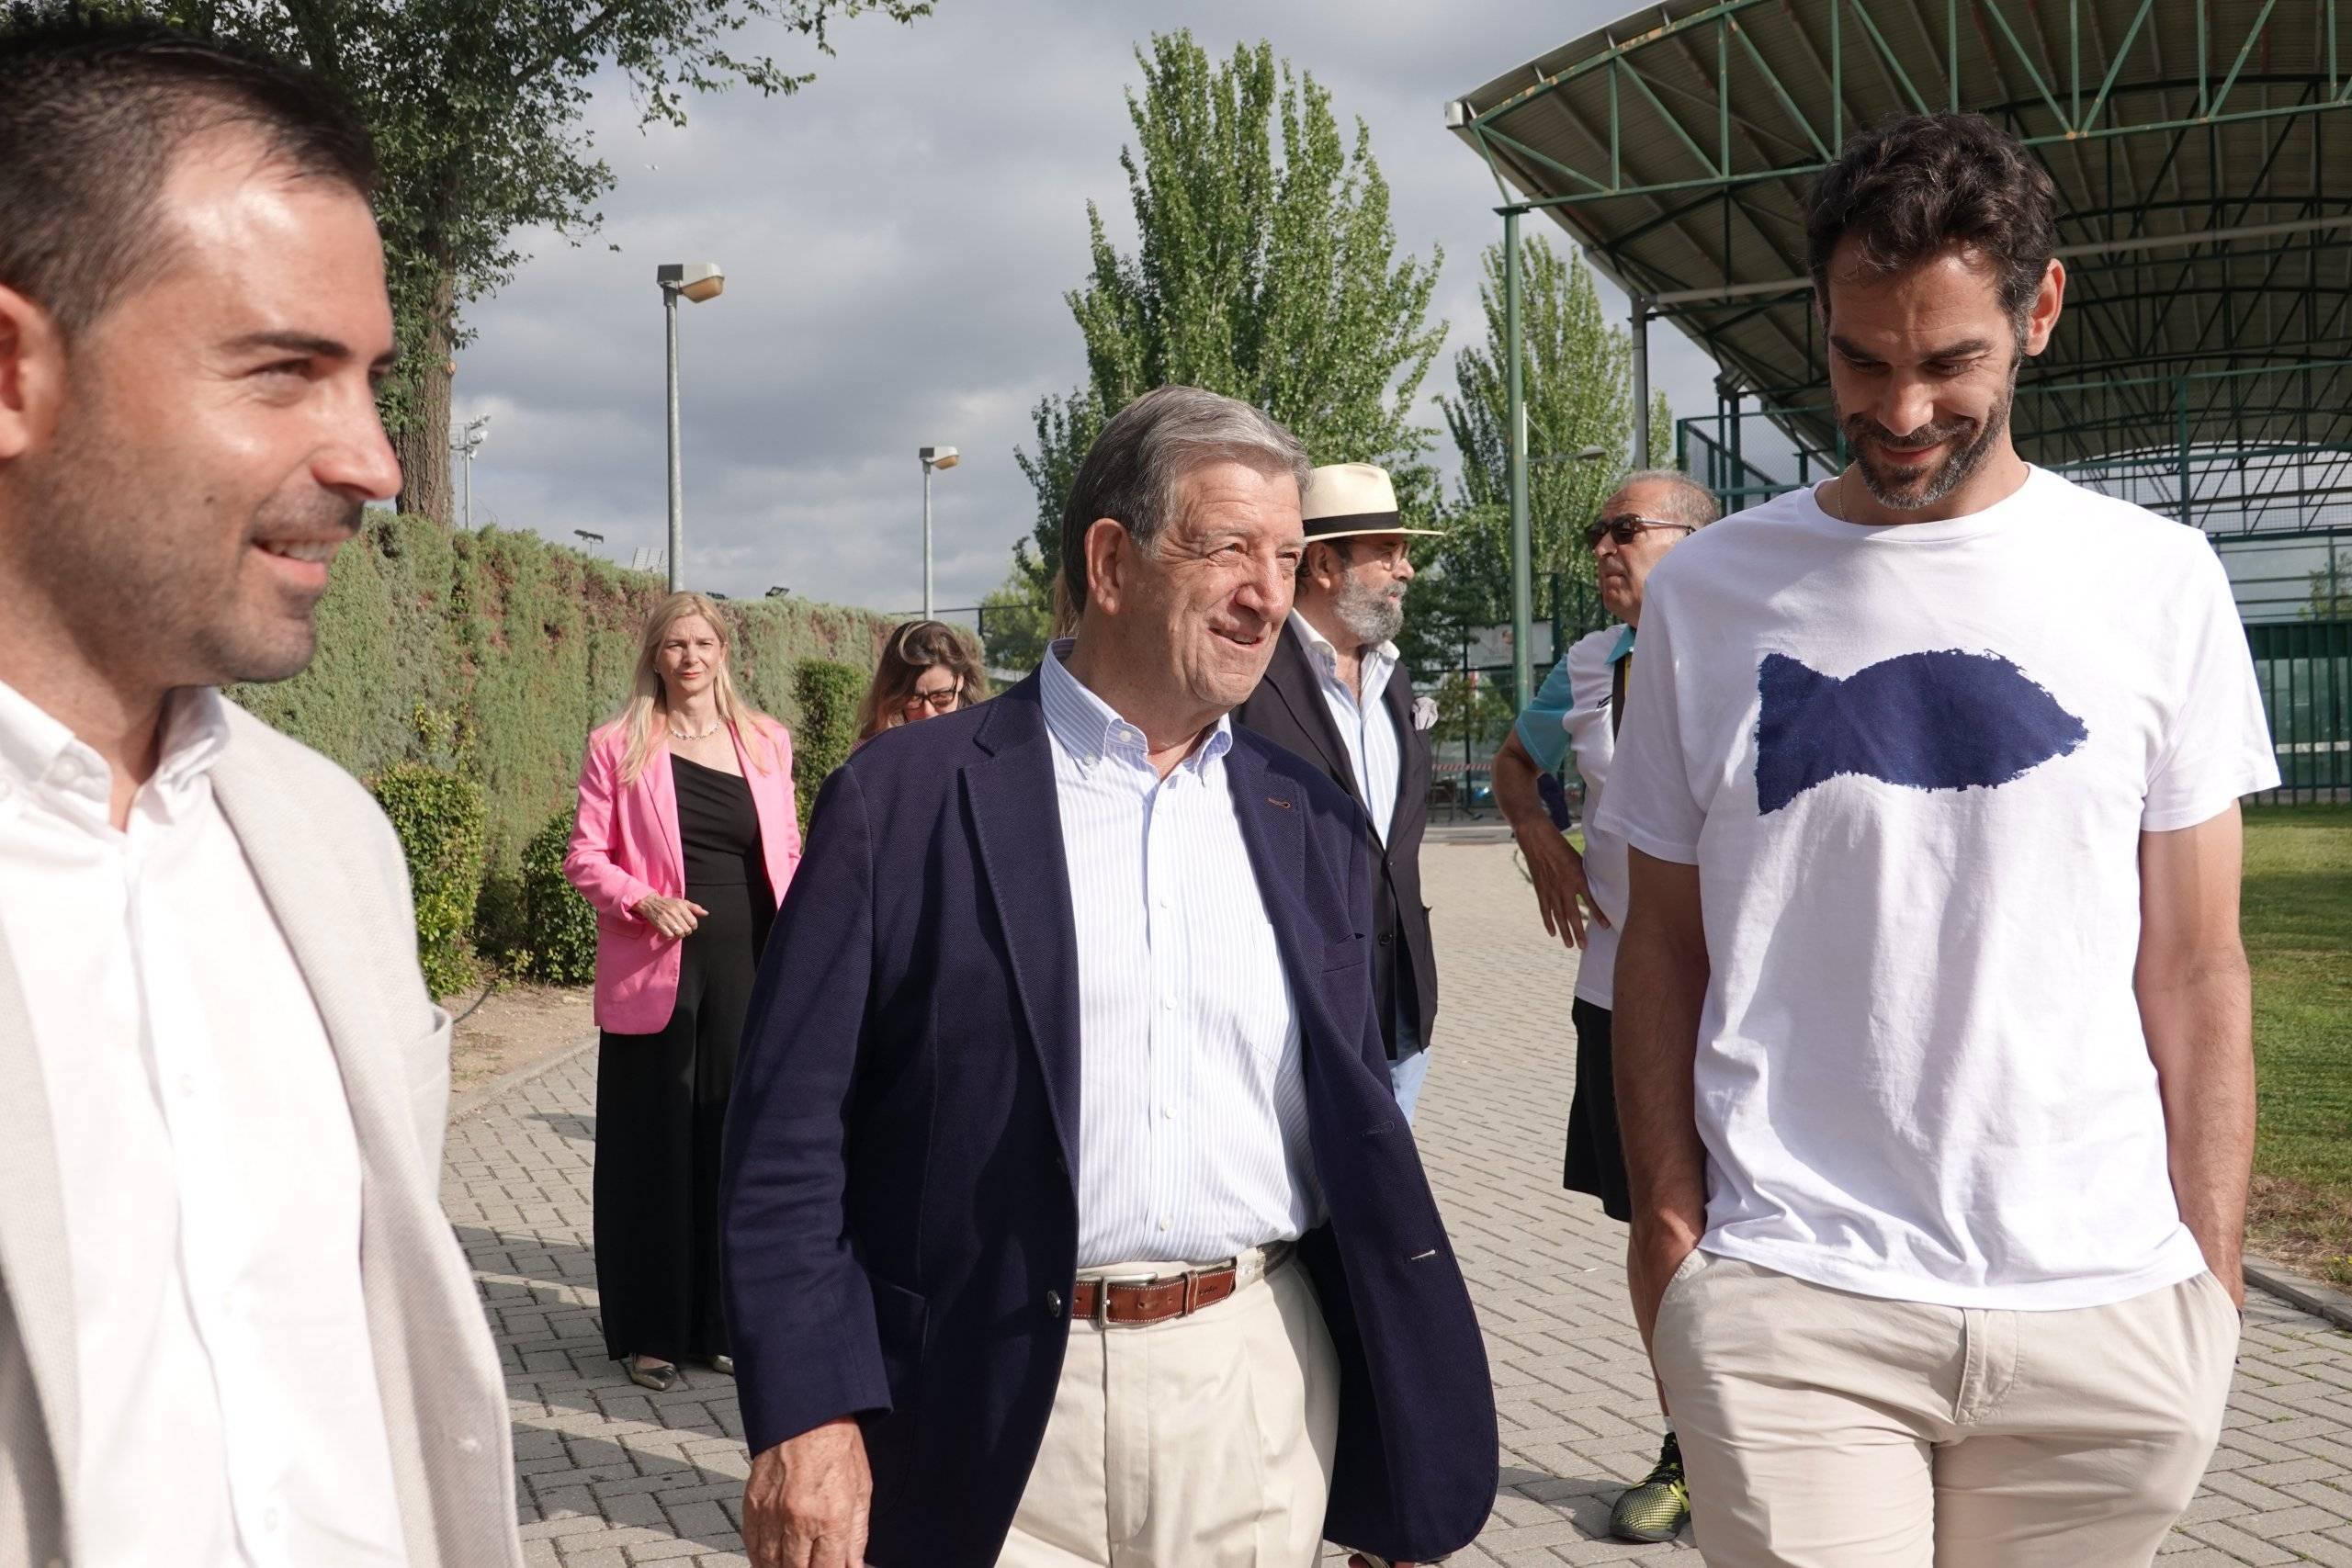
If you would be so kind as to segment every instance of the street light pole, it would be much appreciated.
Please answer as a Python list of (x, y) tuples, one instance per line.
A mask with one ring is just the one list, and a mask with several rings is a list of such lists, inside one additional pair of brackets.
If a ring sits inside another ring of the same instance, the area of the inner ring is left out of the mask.
[(925, 446), (918, 449), (923, 474), (922, 546), (923, 570), (922, 615), (927, 619), (933, 615), (933, 597), (932, 485), (933, 470), (955, 468), (960, 460), (957, 449), (952, 446)]
[(485, 414), (467, 423), (450, 443), (451, 451), (460, 459), (462, 469), (462, 490), (465, 526), (469, 532), (474, 525), (471, 491), (471, 468), (474, 456), (484, 442), (491, 415)]
[(1524, 707), (1532, 697), (1532, 550), (1528, 495), (1526, 415), (1523, 391), (1521, 256), (1519, 229), (1520, 209), (1505, 208), (1504, 218), (1505, 323), (1507, 377), (1508, 472), (1511, 581), (1511, 624), (1513, 647), (1514, 707)]
[(662, 264), (657, 266), (657, 283), (663, 292), (665, 311), (668, 492), (668, 587), (672, 593), (684, 588), (681, 429), (677, 303), (681, 297), (696, 303), (717, 297), (723, 291), (724, 273), (717, 263)]
[(677, 288), (664, 286), (666, 357), (667, 485), (667, 588), (674, 594), (683, 589), (683, 525)]

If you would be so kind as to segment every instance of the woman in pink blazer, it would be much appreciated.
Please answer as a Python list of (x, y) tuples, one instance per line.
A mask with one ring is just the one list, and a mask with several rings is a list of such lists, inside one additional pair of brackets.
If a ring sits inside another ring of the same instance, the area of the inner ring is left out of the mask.
[(731, 1372), (722, 1312), (717, 1218), (721, 1132), (744, 1014), (771, 921), (800, 858), (788, 732), (738, 694), (728, 671), (727, 623), (708, 598), (686, 592), (663, 599), (645, 626), (631, 697), (619, 716), (589, 737), (565, 873), (598, 914), (595, 1014), (600, 1029), (594, 1190), (594, 1245), (606, 1347), (637, 1383), (662, 1393), (677, 1384), (685, 1359)]

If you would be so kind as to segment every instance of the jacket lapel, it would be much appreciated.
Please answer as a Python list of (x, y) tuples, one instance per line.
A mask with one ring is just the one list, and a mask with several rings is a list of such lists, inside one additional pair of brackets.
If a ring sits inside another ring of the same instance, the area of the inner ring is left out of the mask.
[(1414, 727), (1413, 694), (1410, 675), (1401, 660), (1392, 671), (1383, 699), (1398, 734), (1400, 762), (1398, 804), (1425, 797), (1429, 787), (1429, 750), (1424, 735)]
[(1358, 795), (1353, 766), (1332, 716), (1310, 654), (1295, 623), (1285, 623), (1264, 682), (1282, 700), (1301, 729), (1311, 739), (1325, 769), (1353, 798)]
[(1327, 1010), (1321, 982), (1323, 953), (1309, 951), (1305, 938), (1314, 928), (1295, 906), (1306, 874), (1306, 802), (1296, 784), (1272, 773), (1261, 757), (1238, 737), (1225, 761), (1237, 822), (1252, 865), (1301, 1017), (1303, 1047), (1313, 1052), (1332, 1042), (1346, 1045)]
[(75, 1313), (61, 1184), (40, 1059), (19, 980), (6, 943), (0, 942), (0, 1081), (8, 1087), (0, 1095), (0, 1289), (4, 1289), (35, 1385), (68, 1521), (78, 1443), (78, 1394)]
[[(769, 875), (771, 891), (779, 903), (786, 891), (799, 841), (792, 780), (784, 764), (784, 746), (771, 736), (765, 740), (767, 772), (756, 765), (741, 732), (732, 735), (738, 762), (752, 795), (760, 830), (763, 863)], [(684, 886), (681, 863), (681, 890)]]
[[(418, 1168), (432, 1151), (418, 1151), (399, 1041), (381, 1038), (388, 1006), (372, 983), (378, 955), (358, 955), (359, 935), (342, 912), (361, 903), (336, 851), (319, 839), (301, 800), (273, 774), (253, 747), (232, 742), (212, 769), (214, 793), (304, 978), (334, 1055), (353, 1122), (362, 1171), (361, 1258), (362, 1287), (381, 1401), (389, 1425), (396, 1489), (412, 1556), (428, 1562), (435, 1558), (434, 1501), (415, 1414), (419, 1407), (408, 1334), (418, 1324), (441, 1320), (423, 1305), (435, 1288), (431, 1226), (443, 1224), (433, 1193), (416, 1193)], [(446, 1348), (454, 1360), (463, 1354), (455, 1345)]]
[(984, 755), (961, 770), (983, 867), (1006, 941), (1017, 997), (1039, 1062), (1064, 1156), (1072, 1174), (1078, 1170), (1080, 1090), (1078, 961), (1065, 847), (1062, 840), (1051, 744), (1045, 723), (1036, 674), (1032, 675), (989, 705), (974, 743)]
[(666, 734), (656, 733), (653, 747), (638, 781), (647, 791), (667, 850), (674, 882), (669, 892), (673, 897), (684, 897), (684, 876), (673, 773)]

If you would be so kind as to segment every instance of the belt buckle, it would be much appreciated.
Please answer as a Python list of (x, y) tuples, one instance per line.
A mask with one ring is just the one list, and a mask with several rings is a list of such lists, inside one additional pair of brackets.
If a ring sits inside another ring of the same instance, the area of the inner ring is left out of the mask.
[(1115, 1287), (1136, 1288), (1151, 1286), (1162, 1282), (1159, 1275), (1097, 1276), (1097, 1304), (1091, 1319), (1098, 1330), (1106, 1329), (1109, 1325), (1108, 1310), (1111, 1291)]

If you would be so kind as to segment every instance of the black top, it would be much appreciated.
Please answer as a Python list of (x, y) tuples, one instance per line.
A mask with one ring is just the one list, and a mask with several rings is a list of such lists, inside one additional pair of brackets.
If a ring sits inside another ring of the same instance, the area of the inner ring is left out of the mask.
[(767, 886), (767, 878), (756, 807), (748, 782), (739, 775), (711, 768), (672, 753), (684, 878), (688, 886)]

